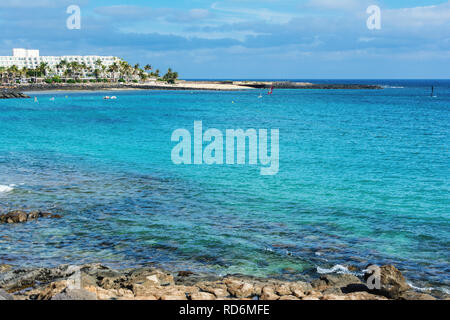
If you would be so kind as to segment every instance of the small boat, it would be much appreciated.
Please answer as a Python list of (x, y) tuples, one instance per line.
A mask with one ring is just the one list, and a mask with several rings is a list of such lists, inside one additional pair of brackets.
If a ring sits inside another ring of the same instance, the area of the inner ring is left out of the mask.
[(55, 97), (51, 97), (53, 98), (50, 98), (50, 101), (55, 101)]
[(110, 99), (114, 100), (118, 98), (116, 96), (112, 96), (111, 95)]
[(272, 85), (268, 93), (268, 95), (272, 95), (273, 94), (273, 90), (274, 88)]
[(109, 100), (111, 98), (108, 96), (103, 97), (104, 100)]

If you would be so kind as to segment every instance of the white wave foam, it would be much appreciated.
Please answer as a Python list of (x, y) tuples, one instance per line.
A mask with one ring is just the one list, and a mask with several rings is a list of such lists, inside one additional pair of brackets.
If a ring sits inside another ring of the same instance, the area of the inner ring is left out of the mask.
[(317, 273), (322, 274), (329, 274), (333, 273), (342, 274), (351, 274), (356, 276), (360, 276), (364, 274), (360, 272), (354, 272), (350, 271), (347, 267), (339, 264), (338, 264), (330, 268), (324, 268), (317, 266)]
[(347, 267), (343, 266), (338, 264), (329, 269), (325, 268), (317, 267), (317, 272), (320, 274), (339, 273), (342, 274), (347, 274), (351, 273), (348, 269)]
[(0, 193), (5, 193), (10, 192), (14, 190), (14, 185), (10, 185), (8, 186), (4, 185), (0, 185)]
[(434, 290), (434, 288), (433, 287), (423, 288), (415, 286), (413, 284), (409, 282), (406, 283), (412, 288), (417, 291), (424, 292), (426, 292)]
[(438, 290), (443, 292), (446, 294), (450, 294), (450, 290), (446, 288), (441, 288), (429, 287), (421, 288), (423, 287), (418, 287), (409, 282), (406, 283), (413, 289), (420, 292), (430, 292), (434, 290)]
[(385, 89), (402, 89), (406, 87), (401, 86), (397, 86), (383, 85), (382, 87)]

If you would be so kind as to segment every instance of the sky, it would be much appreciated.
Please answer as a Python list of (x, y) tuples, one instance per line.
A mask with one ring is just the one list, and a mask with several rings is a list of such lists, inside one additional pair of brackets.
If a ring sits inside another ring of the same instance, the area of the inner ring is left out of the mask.
[[(132, 63), (149, 64), (163, 71), (170, 67), (179, 72), (181, 78), (188, 79), (397, 79), (450, 78), (450, 1), (436, 0), (227, 0), (220, 1), (196, 0), (133, 0), (0, 0), (0, 55), (11, 55), (11, 48), (41, 49), (41, 55), (109, 55), (118, 56)], [(370, 15), (366, 11), (371, 4), (381, 8), (381, 30), (369, 30), (366, 23)], [(81, 10), (81, 29), (68, 29), (66, 22), (70, 15), (66, 12), (69, 5), (78, 5)]]

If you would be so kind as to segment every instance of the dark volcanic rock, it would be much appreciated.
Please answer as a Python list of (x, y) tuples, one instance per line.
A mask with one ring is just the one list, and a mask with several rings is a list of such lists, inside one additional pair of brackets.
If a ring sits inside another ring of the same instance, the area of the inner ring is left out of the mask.
[(28, 218), (28, 214), (26, 212), (19, 210), (14, 210), (16, 211), (12, 211), (2, 216), (0, 216), (0, 222), (12, 224), (13, 223), (19, 223), (26, 222)]
[(7, 91), (0, 92), (0, 99), (8, 99), (25, 98), (30, 98), (30, 97), (20, 92), (12, 91), (9, 90)]
[(48, 217), (56, 219), (61, 219), (62, 217), (60, 215), (48, 213), (47, 212), (35, 211), (27, 212), (20, 210), (15, 210), (3, 215), (0, 215), (0, 223), (14, 224), (15, 223), (22, 223), (35, 220), (39, 218), (43, 218)]
[(1, 288), (9, 292), (16, 292), (24, 289), (33, 287), (40, 283), (49, 283), (57, 279), (69, 277), (74, 274), (74, 270), (66, 266), (60, 266), (60, 267), (51, 269), (45, 268), (30, 269), (28, 268), (21, 268), (9, 271), (5, 273), (0, 274), (0, 288)]
[[(320, 279), (315, 280), (311, 283), (313, 287), (318, 290), (326, 290), (335, 291), (337, 290), (341, 292), (348, 291), (346, 292), (365, 291), (365, 287), (359, 278), (353, 275), (349, 274), (338, 274), (336, 275), (332, 274), (328, 274), (320, 277)], [(356, 289), (354, 290), (349, 290), (349, 288), (353, 287)]]
[(241, 83), (240, 85), (245, 87), (249, 87), (258, 89), (265, 88), (267, 89), (272, 87), (276, 89), (312, 89), (333, 90), (340, 89), (351, 90), (351, 89), (355, 90), (368, 89), (372, 90), (377, 89), (382, 89), (382, 87), (375, 85), (353, 84), (309, 84), (299, 83), (287, 81), (277, 82), (271, 83), (265, 82), (257, 83), (259, 82)]

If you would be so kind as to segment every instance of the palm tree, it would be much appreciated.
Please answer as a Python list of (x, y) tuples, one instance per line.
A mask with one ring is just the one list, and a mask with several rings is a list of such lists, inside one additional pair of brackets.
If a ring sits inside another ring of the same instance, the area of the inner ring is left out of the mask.
[(170, 83), (174, 84), (175, 82), (178, 78), (178, 74), (177, 72), (173, 72), (171, 68), (169, 68), (167, 72), (163, 77), (162, 79), (168, 83)]
[(87, 72), (89, 72), (90, 69), (88, 67), (85, 62), (84, 62), (80, 64), (80, 70), (83, 77), (85, 77)]
[(39, 74), (40, 72), (40, 75), (45, 77), (47, 75), (48, 71), (48, 63), (42, 62), (41, 62), (38, 68), (37, 67)]
[(142, 69), (139, 73), (139, 78), (140, 76), (141, 81), (145, 82), (148, 78), (148, 74), (145, 72), (142, 71)]
[(99, 79), (101, 74), (101, 70), (97, 68), (96, 68), (93, 73), (95, 77), (97, 80)]
[(56, 66), (57, 72), (61, 74), (66, 75), (66, 71), (68, 64), (69, 63), (65, 60), (61, 60)]
[(146, 64), (148, 65), (145, 65), (144, 69), (145, 71), (149, 71), (152, 70), (152, 66), (150, 64)]
[(0, 82), (3, 83), (5, 78), (6, 80), (7, 78), (7, 71), (6, 67), (0, 67), (0, 80), (1, 80)]
[(19, 72), (19, 70), (17, 66), (16, 65), (12, 65), (7, 69), (8, 75), (8, 83), (12, 79), (14, 83), (16, 77)]
[(94, 64), (95, 64), (95, 66), (99, 69), (101, 69), (103, 65), (102, 62), (102, 60), (101, 59), (97, 59)]
[(113, 82), (115, 82), (115, 73), (119, 71), (120, 68), (119, 65), (115, 62), (109, 67), (108, 72), (110, 72), (112, 75)]
[(132, 74), (133, 67), (130, 66), (128, 62), (124, 61), (121, 61), (120, 64), (120, 72), (121, 78), (126, 78), (127, 80), (128, 81), (130, 77), (131, 72)]

